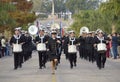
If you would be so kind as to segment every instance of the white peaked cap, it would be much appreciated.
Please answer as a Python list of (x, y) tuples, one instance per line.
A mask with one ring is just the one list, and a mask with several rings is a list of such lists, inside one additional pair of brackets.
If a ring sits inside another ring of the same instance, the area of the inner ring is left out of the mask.
[(39, 28), (39, 31), (46, 31), (42, 28)]
[(69, 31), (69, 33), (75, 33), (74, 30), (70, 30), (72, 31)]
[(99, 30), (98, 33), (103, 33), (103, 31), (101, 30)]
[(20, 31), (22, 27), (18, 27), (16, 28), (14, 29)]
[(58, 33), (54, 30), (50, 32), (52, 33), (51, 34), (57, 33), (56, 34)]

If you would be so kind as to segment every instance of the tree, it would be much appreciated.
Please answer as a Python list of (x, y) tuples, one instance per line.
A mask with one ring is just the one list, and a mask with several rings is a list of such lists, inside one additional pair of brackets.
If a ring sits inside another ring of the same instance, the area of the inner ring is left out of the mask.
[(116, 27), (118, 23), (120, 16), (120, 0), (109, 0), (108, 2), (101, 4), (100, 8), (101, 12), (104, 12), (102, 13), (106, 14), (110, 13), (111, 15), (111, 21), (110, 19), (111, 23), (112, 32), (114, 32), (118, 29)]
[(66, 9), (65, 2), (66, 4), (65, 0), (54, 0), (55, 6), (55, 12), (58, 13), (62, 12), (66, 12)]
[(97, 8), (98, 8), (99, 4), (99, 0), (67, 0), (66, 3), (67, 9), (68, 9), (73, 13), (79, 13), (80, 10), (93, 10)]
[(94, 30), (94, 31), (98, 29), (99, 28), (103, 30), (103, 31), (107, 33), (111, 33), (111, 31), (113, 32), (117, 31), (115, 32), (119, 32), (120, 28), (120, 24), (119, 26), (120, 20), (120, 0), (109, 0), (109, 1), (102, 3), (101, 4), (99, 8), (92, 10), (80, 10), (79, 13), (78, 13), (73, 16), (74, 20), (74, 22), (72, 26), (70, 27), (73, 29), (78, 33), (79, 33), (79, 29), (83, 26), (87, 26), (90, 30)]
[(13, 0), (10, 2), (16, 2), (16, 4), (15, 5), (18, 10), (23, 11), (30, 11), (31, 10), (33, 6), (33, 2), (31, 1), (28, 2), (27, 0)]
[(8, 3), (7, 1), (8, 1), (10, 0), (6, 0), (6, 2), (5, 1), (5, 0), (1, 1), (0, 2), (0, 28), (1, 30), (0, 31), (3, 32), (5, 31), (3, 30), (7, 30), (10, 29), (8, 30), (12, 29), (12, 28), (15, 24), (16, 23), (14, 19), (9, 15), (9, 12), (14, 12), (16, 9), (14, 5)]
[(3, 0), (1, 1), (0, 2), (0, 26), (2, 29), (1, 28), (2, 33), (3, 31), (8, 29), (9, 30), (13, 30), (15, 27), (20, 26), (22, 27), (28, 25), (28, 23), (32, 23), (36, 18), (35, 14), (34, 13), (30, 13), (30, 11), (32, 7), (32, 2), (30, 2), (32, 1), (28, 2), (25, 0)]
[(16, 24), (16, 26), (24, 27), (22, 28), (24, 29), (28, 28), (25, 26), (28, 26), (28, 22), (29, 23), (35, 22), (33, 21), (37, 18), (34, 13), (31, 13), (31, 10), (33, 6), (33, 2), (32, 1), (22, 0), (14, 0), (11, 2), (16, 2), (15, 7), (16, 5), (17, 11), (13, 12), (10, 13), (11, 17), (14, 18), (14, 19), (17, 23)]
[[(33, 0), (33, 4), (34, 3), (32, 11), (39, 11), (43, 13), (51, 13), (52, 11), (52, 4), (51, 0)], [(66, 10), (65, 2), (67, 1), (64, 0), (54, 0), (55, 6), (55, 13), (58, 13), (62, 11), (63, 12), (67, 11)]]
[(80, 11), (80, 13), (76, 14), (73, 16), (74, 20), (74, 22), (72, 26), (71, 25), (71, 29), (75, 30), (77, 33), (78, 34), (79, 34), (80, 28), (84, 26), (88, 27), (90, 31), (96, 31), (98, 28), (103, 30), (103, 31), (107, 33), (111, 33), (111, 27), (110, 29), (111, 23), (109, 20), (112, 19), (109, 17), (111, 17), (110, 13), (108, 16), (108, 14), (104, 14), (102, 13), (98, 10), (84, 10), (86, 11), (82, 10), (84, 11)]

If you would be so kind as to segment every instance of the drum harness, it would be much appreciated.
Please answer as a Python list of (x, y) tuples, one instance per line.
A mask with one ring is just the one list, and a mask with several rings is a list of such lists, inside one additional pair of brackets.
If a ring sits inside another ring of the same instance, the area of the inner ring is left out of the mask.
[(97, 36), (97, 37), (100, 41), (101, 44), (104, 39), (104, 37), (101, 38)]
[[(72, 41), (72, 46), (73, 44), (73, 43), (75, 40), (75, 38), (69, 38), (71, 42)], [(74, 40), (72, 40), (72, 39), (73, 39)]]
[(97, 36), (97, 37), (100, 41), (100, 44), (104, 43), (102, 42), (104, 39), (104, 37), (101, 38)]
[(41, 38), (41, 43), (43, 43), (43, 40), (44, 36), (40, 37), (40, 36), (39, 34), (39, 38)]
[[(15, 40), (16, 38), (16, 43), (14, 43), (13, 45), (14, 47), (14, 44), (17, 45), (22, 45), (18, 43), (19, 38), (20, 40), (21, 35), (14, 35)], [(17, 53), (19, 51), (18, 49)], [(21, 49), (20, 51), (22, 51)], [(18, 47), (17, 46), (17, 48), (18, 48)], [(13, 51), (14, 51), (14, 50), (13, 49)], [(15, 52), (16, 52), (16, 51), (15, 50)]]
[(21, 35), (14, 35), (14, 38), (17, 39), (16, 44), (18, 44), (18, 40), (20, 39)]

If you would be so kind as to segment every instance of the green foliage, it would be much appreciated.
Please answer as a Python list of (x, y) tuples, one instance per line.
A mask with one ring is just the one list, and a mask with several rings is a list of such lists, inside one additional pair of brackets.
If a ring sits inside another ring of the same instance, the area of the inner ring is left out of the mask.
[(39, 19), (44, 19), (48, 18), (48, 15), (46, 14), (40, 14), (37, 16), (41, 18)]
[[(33, 4), (34, 3), (32, 11), (39, 11), (45, 13), (51, 13), (52, 12), (51, 8), (52, 10), (52, 4), (51, 0), (33, 0)], [(65, 0), (54, 0), (55, 6), (54, 4), (55, 8), (55, 13), (58, 13), (62, 11), (63, 12), (65, 12), (66, 11)]]
[(74, 20), (74, 22), (72, 26), (71, 25), (71, 29), (74, 29), (78, 34), (80, 29), (80, 28), (84, 26), (88, 27), (91, 31), (94, 31), (98, 29), (98, 28), (103, 30), (104, 32), (109, 33), (110, 33), (116, 30), (116, 32), (119, 32), (120, 28), (120, 13), (119, 15), (120, 11), (119, 13), (120, 9), (120, 0), (110, 0), (110, 1), (103, 3), (101, 3), (100, 7), (98, 9), (92, 10), (93, 9), (89, 10), (80, 10), (79, 13), (78, 13), (73, 16)]
[(15, 25), (16, 21), (9, 15), (9, 12), (11, 12), (15, 11), (16, 8), (11, 4), (5, 3), (0, 3), (0, 24), (1, 32), (3, 32), (6, 28), (6, 30), (10, 29), (8, 30), (13, 29), (11, 28)]
[(110, 22), (111, 22), (112, 33), (113, 32), (117, 31), (118, 28), (119, 30), (119, 26), (118, 23), (119, 25), (118, 21), (120, 20), (120, 0), (109, 0), (108, 2), (101, 4), (100, 9), (100, 11), (104, 13), (104, 14), (108, 14), (108, 12), (110, 17), (108, 17)]
[(78, 35), (79, 32), (81, 27), (85, 26), (89, 28), (89, 30), (94, 31), (98, 29), (99, 28), (103, 30), (105, 32), (110, 33), (111, 31), (110, 27), (110, 23), (107, 19), (107, 17), (108, 15), (103, 14), (96, 10), (89, 10), (85, 11), (82, 11), (78, 14), (74, 15), (74, 21), (75, 21), (73, 25), (70, 27), (73, 29), (77, 32)]
[(17, 2), (17, 5), (14, 5), (9, 2), (11, 1), (3, 2), (0, 1), (0, 28), (2, 33), (4, 30), (13, 30), (15, 27), (20, 26), (22, 27), (23, 25), (23, 27), (27, 25), (29, 24), (27, 23), (32, 23), (36, 18), (35, 14), (29, 12), (29, 10), (30, 10), (32, 6), (32, 2), (28, 2), (24, 0), (13, 0)]
[(17, 11), (15, 12), (10, 13), (11, 17), (17, 22), (16, 25), (17, 26), (21, 26), (21, 27), (28, 24), (28, 23), (32, 23), (36, 18), (36, 16), (34, 14), (25, 12)]
[(80, 10), (93, 10), (97, 8), (98, 8), (99, 0), (67, 0), (66, 3), (67, 8), (71, 11), (73, 12), (71, 13), (79, 13)]
[(16, 10), (16, 7), (13, 5), (8, 3), (4, 3), (0, 2), (0, 11), (4, 10), (5, 11), (10, 11), (8, 12), (12, 11), (11, 12)]
[(14, 22), (13, 18), (11, 18), (9, 14), (5, 11), (3, 11), (5, 10), (1, 11), (0, 16), (0, 26), (3, 26), (8, 24), (9, 25), (13, 26), (15, 24), (15, 20)]

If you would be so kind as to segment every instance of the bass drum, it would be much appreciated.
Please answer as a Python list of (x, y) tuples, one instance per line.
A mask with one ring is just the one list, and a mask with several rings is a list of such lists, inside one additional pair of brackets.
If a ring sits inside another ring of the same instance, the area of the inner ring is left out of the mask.
[(32, 35), (33, 35), (37, 34), (38, 30), (38, 29), (35, 25), (31, 25), (28, 29), (28, 32)]
[(22, 52), (22, 45), (20, 44), (13, 44), (13, 52)]
[(37, 51), (46, 51), (46, 44), (42, 43), (38, 43), (40, 44), (37, 44)]
[(99, 53), (103, 53), (106, 52), (107, 48), (106, 49), (106, 44), (102, 43), (99, 43), (97, 46), (97, 50)]
[(77, 53), (77, 50), (75, 45), (69, 45), (68, 48), (68, 53)]

